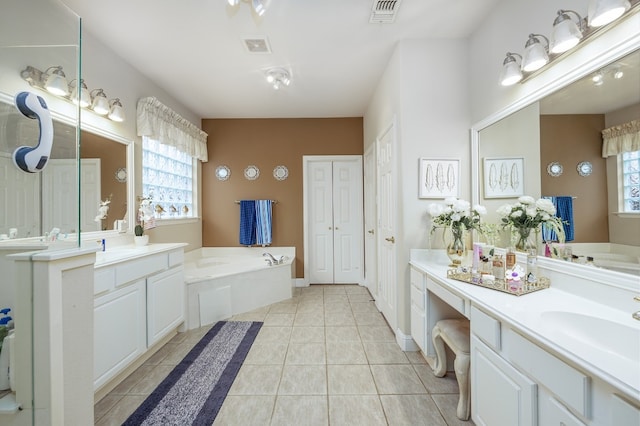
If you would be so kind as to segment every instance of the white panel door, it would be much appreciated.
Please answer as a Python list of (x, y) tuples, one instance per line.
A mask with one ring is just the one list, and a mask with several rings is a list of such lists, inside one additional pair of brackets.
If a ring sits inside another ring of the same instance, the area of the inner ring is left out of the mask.
[(376, 302), (378, 309), (382, 312), (390, 326), (395, 331), (397, 324), (396, 241), (396, 213), (397, 209), (395, 189), (395, 171), (394, 166), (395, 152), (394, 127), (392, 124), (377, 141), (378, 176), (378, 292)]
[(365, 231), (364, 238), (364, 264), (365, 284), (375, 299), (377, 296), (377, 259), (376, 234), (377, 223), (376, 200), (376, 184), (375, 143), (364, 153), (363, 175), (364, 173), (364, 227)]
[(362, 157), (340, 160), (322, 159), (306, 158), (305, 209), (307, 223), (306, 238), (305, 274), (310, 284), (349, 283), (360, 283), (362, 279), (363, 261), (363, 230), (362, 179)]
[(358, 160), (348, 161), (333, 161), (333, 180), (334, 254), (334, 283), (358, 283), (362, 280), (363, 222), (362, 185), (362, 163), (360, 157)]

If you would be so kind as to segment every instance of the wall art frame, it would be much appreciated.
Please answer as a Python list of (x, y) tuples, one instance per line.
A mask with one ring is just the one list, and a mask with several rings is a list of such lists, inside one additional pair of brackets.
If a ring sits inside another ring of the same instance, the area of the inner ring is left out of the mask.
[(442, 199), (450, 197), (458, 197), (460, 189), (460, 159), (447, 159), (419, 158), (418, 197), (421, 199)]
[(484, 158), (483, 167), (483, 180), (484, 198), (514, 198), (524, 195), (524, 157), (507, 157), (505, 158)]

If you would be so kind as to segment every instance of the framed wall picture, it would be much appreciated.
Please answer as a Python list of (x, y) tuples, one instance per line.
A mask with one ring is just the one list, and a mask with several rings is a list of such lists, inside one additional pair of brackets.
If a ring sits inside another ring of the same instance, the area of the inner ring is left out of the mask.
[(484, 198), (511, 198), (518, 197), (524, 194), (524, 158), (484, 158), (483, 170)]
[(419, 163), (419, 190), (418, 194), (419, 198), (437, 198), (458, 197), (460, 186), (459, 180), (460, 176), (460, 161), (457, 159), (438, 159), (420, 158)]

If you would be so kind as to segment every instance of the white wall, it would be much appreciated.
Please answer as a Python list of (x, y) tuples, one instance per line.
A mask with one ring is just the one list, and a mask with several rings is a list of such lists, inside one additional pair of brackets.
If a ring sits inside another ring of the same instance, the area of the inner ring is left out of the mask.
[(465, 40), (407, 40), (399, 43), (364, 115), (365, 150), (387, 126), (395, 116), (397, 125), (396, 132), (397, 183), (396, 187), (398, 204), (397, 254), (398, 326), (403, 333), (410, 334), (409, 307), (409, 248), (428, 248), (430, 223), (426, 212), (429, 204), (438, 200), (418, 199), (418, 162), (420, 157), (437, 158), (458, 158), (461, 162), (461, 197), (468, 199), (470, 184), (469, 116), (467, 102), (467, 49)]

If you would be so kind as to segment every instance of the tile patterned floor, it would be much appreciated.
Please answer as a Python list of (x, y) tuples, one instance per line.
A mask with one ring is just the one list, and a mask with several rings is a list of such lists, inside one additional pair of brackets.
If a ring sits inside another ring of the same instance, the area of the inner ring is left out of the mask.
[[(294, 298), (247, 313), (235, 316), (230, 320), (264, 321), (263, 326), (228, 394), (214, 425), (257, 425), (415, 425), (448, 426), (473, 425), (472, 421), (462, 422), (455, 415), (458, 396), (457, 382), (452, 372), (443, 378), (436, 378), (420, 353), (400, 351), (390, 328), (376, 308), (366, 288), (355, 285), (313, 285), (295, 290)], [(95, 405), (95, 424), (101, 426), (121, 424), (169, 373), (210, 327), (205, 327), (179, 334), (110, 393)]]

